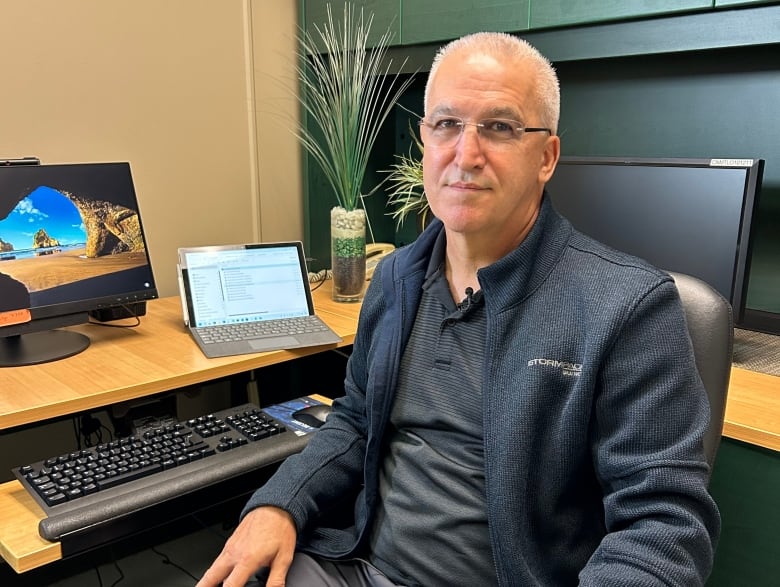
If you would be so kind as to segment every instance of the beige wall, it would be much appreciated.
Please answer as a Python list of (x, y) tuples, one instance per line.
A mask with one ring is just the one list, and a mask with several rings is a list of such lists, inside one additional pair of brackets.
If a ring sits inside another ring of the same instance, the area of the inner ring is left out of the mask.
[(303, 238), (298, 150), (287, 129), (271, 122), (295, 103), (288, 93), (281, 100), (268, 92), (263, 76), (283, 76), (284, 67), (292, 67), (297, 3), (293, 0), (26, 0), (22, 2), (3, 2), (0, 14), (0, 53), (3, 64), (0, 79), (0, 159), (32, 155), (40, 157), (43, 163), (103, 161), (130, 161), (160, 295), (176, 294), (176, 247), (246, 241)]
[(254, 80), (257, 148), (261, 201), (262, 234), (265, 241), (294, 239), (303, 240), (304, 228), (302, 203), (301, 152), (294, 131), (299, 122), (299, 107), (293, 92), (297, 87), (295, 74), (296, 58), (296, 42), (298, 26), (297, 0), (252, 0), (253, 76)]

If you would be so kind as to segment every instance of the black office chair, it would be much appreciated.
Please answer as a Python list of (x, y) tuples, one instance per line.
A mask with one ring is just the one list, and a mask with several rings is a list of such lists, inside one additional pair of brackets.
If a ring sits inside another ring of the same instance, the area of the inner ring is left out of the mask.
[(668, 272), (675, 281), (683, 304), (688, 328), (694, 349), (696, 365), (709, 398), (711, 414), (710, 424), (704, 440), (705, 457), (712, 468), (714, 464), (722, 433), (732, 360), (733, 342), (733, 319), (731, 307), (727, 300), (708, 284), (694, 277), (680, 273)]

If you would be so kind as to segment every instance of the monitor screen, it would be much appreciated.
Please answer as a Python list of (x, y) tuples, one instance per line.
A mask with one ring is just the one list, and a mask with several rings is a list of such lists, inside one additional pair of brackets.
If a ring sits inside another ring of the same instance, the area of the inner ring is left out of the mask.
[(701, 159), (597, 158), (562, 157), (547, 189), (554, 207), (571, 221), (577, 229), (612, 247), (640, 257), (662, 269), (692, 275), (710, 284), (730, 302), (734, 310), (735, 324), (739, 326), (743, 320), (749, 270), (752, 224), (757, 206), (764, 160), (740, 159)]
[(72, 355), (87, 347), (90, 342), (80, 333), (53, 329), (89, 321), (89, 311), (116, 307), (154, 298), (157, 294), (129, 163), (87, 163), (77, 164), (0, 166), (0, 365), (5, 366), (44, 362)]

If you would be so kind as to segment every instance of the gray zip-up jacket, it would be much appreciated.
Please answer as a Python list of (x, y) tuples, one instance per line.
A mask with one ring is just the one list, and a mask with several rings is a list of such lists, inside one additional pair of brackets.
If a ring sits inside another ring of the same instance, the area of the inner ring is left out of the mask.
[[(478, 273), (488, 319), (483, 386), (483, 426), (488, 523), (497, 575), (501, 585), (676, 585), (688, 587), (703, 584), (711, 569), (720, 523), (718, 511), (706, 488), (709, 472), (701, 446), (709, 415), (707, 397), (697, 373), (677, 291), (670, 276), (636, 259), (608, 248), (575, 231), (567, 220), (556, 214), (546, 196), (534, 228), (516, 250)], [(400, 360), (414, 320), (431, 248), (443, 226), (436, 220), (415, 242), (383, 260), (367, 290), (345, 384), (346, 394), (301, 454), (290, 457), (248, 503), (244, 512), (267, 503), (290, 511), (299, 529), (299, 548), (328, 557), (347, 558), (363, 554), (376, 502), (383, 433), (389, 416)]]

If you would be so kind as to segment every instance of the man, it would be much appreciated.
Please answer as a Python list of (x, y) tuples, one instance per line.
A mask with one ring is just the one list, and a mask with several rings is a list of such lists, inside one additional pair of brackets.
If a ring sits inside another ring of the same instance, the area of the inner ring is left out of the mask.
[(274, 477), (250, 499), (239, 526), (198, 586), (241, 586), (260, 567), (268, 567), (268, 585), (326, 585), (701, 585), (710, 571), (720, 516), (706, 489), (708, 470), (701, 445), (709, 414), (706, 396), (697, 373), (679, 299), (672, 280), (661, 271), (579, 234), (553, 210), (543, 191), (559, 159), (559, 89), (553, 68), (525, 42), (505, 34), (481, 33), (456, 40), (437, 54), (428, 81), (421, 132), (426, 196), (437, 219), (415, 242), (382, 261), (367, 292), (345, 383), (346, 394), (301, 454), (288, 458)]

